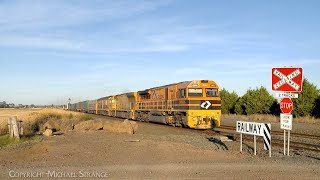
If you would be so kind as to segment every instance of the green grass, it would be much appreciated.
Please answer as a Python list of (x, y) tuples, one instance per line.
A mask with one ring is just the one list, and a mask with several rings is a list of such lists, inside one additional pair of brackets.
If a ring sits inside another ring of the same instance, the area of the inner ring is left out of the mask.
[(10, 135), (1, 135), (0, 138), (0, 147), (4, 147), (9, 145), (23, 143), (23, 142), (32, 141), (40, 140), (41, 138), (42, 137), (38, 135), (22, 136), (20, 139), (20, 140), (14, 138), (10, 138)]

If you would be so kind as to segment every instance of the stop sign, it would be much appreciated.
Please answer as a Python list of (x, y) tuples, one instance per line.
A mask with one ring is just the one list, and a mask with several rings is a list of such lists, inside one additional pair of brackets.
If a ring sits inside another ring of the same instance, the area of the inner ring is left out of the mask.
[(280, 108), (282, 112), (282, 113), (289, 114), (290, 114), (293, 109), (293, 103), (290, 98), (283, 98), (280, 102)]

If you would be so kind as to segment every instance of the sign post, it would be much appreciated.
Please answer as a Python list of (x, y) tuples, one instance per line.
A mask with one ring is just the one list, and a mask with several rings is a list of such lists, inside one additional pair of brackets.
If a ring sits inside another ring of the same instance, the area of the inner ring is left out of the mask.
[(286, 131), (288, 131), (288, 143), (287, 154), (289, 157), (290, 141), (290, 132), (292, 129), (292, 115), (290, 114), (282, 114), (281, 112), (280, 117), (280, 128), (284, 130), (284, 155), (286, 155)]
[(281, 67), (279, 68), (272, 68), (272, 90), (277, 91), (282, 91), (280, 92), (276, 92), (276, 97), (281, 98), (282, 98), (280, 102), (280, 108), (282, 112), (280, 115), (280, 128), (284, 130), (284, 155), (286, 155), (286, 131), (288, 131), (287, 152), (288, 157), (289, 156), (290, 140), (290, 132), (292, 129), (292, 117), (291, 113), (293, 109), (293, 103), (290, 98), (298, 98), (298, 94), (297, 93), (302, 91), (303, 73), (303, 69), (300, 67)]
[(286, 130), (284, 130), (284, 155), (286, 155)]
[(240, 133), (240, 152), (242, 152), (242, 139), (243, 135), (241, 134), (246, 134), (253, 135), (254, 137), (254, 155), (256, 155), (256, 136), (262, 136), (264, 140), (264, 146), (265, 150), (269, 150), (269, 157), (271, 157), (271, 130), (271, 126), (270, 124), (258, 123), (253, 122), (237, 121), (236, 128), (236, 132)]
[(288, 157), (290, 154), (289, 152), (290, 148), (290, 131), (288, 131), (288, 142), (287, 155)]

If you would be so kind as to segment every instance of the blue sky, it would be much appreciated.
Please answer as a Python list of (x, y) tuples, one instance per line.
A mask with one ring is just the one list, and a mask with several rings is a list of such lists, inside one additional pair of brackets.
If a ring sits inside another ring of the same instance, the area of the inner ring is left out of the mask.
[(231, 1), (209, 0), (198, 1), (174, 0), (148, 1), (138, 0), (116, 1), (112, 0), (90, 1), (73, 0), (37, 1), (28, 0), (22, 1), (0, 0), (0, 62), (1, 76), (0, 101), (28, 104), (63, 104), (70, 97), (73, 102), (88, 99), (94, 99), (104, 96), (131, 91), (141, 90), (160, 85), (194, 79), (213, 79), (221, 86), (242, 96), (248, 88), (266, 86), (271, 93), (271, 67), (300, 66), (304, 68), (304, 76), (319, 87), (320, 83), (320, 42), (319, 33), (320, 1), (259, 1), (235, 0)]

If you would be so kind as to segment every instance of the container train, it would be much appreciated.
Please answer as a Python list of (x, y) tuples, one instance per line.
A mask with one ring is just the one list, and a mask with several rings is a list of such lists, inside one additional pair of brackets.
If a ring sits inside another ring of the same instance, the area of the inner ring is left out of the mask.
[(220, 126), (221, 106), (221, 102), (218, 84), (211, 80), (195, 80), (191, 81), (186, 81), (152, 88), (141, 91), (131, 92), (110, 96), (103, 97), (96, 100), (89, 100), (71, 104), (69, 104), (68, 109), (72, 111), (76, 111), (94, 114), (125, 118), (139, 121), (160, 123), (175, 126), (181, 126), (196, 129), (211, 129), (209, 128)]

